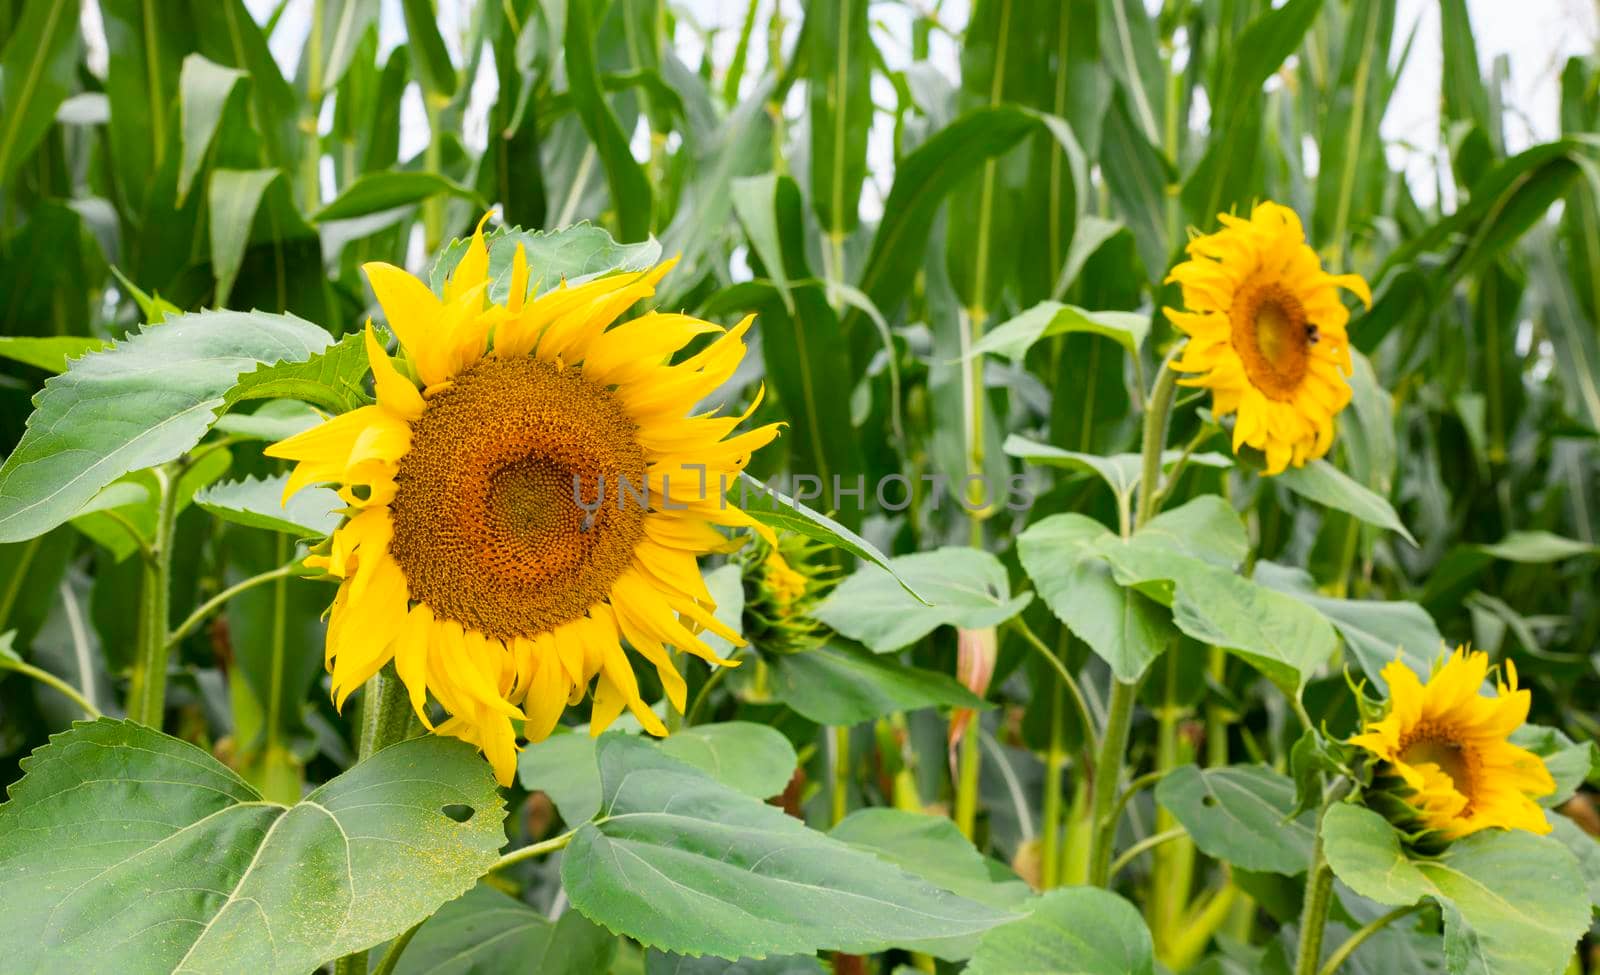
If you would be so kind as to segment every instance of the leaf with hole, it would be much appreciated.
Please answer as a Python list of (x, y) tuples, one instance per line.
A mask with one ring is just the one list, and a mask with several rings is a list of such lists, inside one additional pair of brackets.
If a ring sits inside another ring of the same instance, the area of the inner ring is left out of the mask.
[[(504, 841), (502, 804), (487, 765), (465, 743), (432, 735), (392, 745), (288, 807), (267, 802), (238, 776), (196, 747), (131, 722), (104, 719), (77, 724), (23, 761), (25, 774), (0, 810), (0, 880), (17, 893), (7, 901), (11, 922), (0, 930), (0, 950), (15, 969), (92, 970), (114, 955), (127, 975), (176, 971), (301, 973), (399, 934), (469, 888), (493, 864)], [(466, 821), (454, 821), (445, 811), (454, 805), (466, 810)]]

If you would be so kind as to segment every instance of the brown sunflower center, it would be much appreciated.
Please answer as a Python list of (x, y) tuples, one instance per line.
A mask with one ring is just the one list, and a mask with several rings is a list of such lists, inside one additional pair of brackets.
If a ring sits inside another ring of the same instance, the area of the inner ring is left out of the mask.
[(1469, 810), (1474, 794), (1474, 753), (1450, 735), (1447, 729), (1439, 729), (1423, 724), (1401, 740), (1400, 759), (1408, 765), (1433, 764), (1449, 777), (1455, 790), (1467, 798)]
[(1316, 342), (1316, 327), (1307, 323), (1304, 309), (1297, 297), (1275, 281), (1242, 288), (1231, 310), (1231, 341), (1252, 384), (1271, 400), (1290, 400), (1307, 374), (1311, 346)]
[(644, 491), (646, 459), (633, 424), (610, 391), (584, 378), (576, 368), (560, 369), (535, 357), (490, 357), (456, 377), (452, 384), (430, 398), (425, 412), (413, 424), (413, 445), (398, 465), (391, 551), (406, 578), (412, 598), (427, 604), (436, 615), (496, 637), (536, 634), (576, 618), (608, 595), (613, 583), (626, 570), (643, 535), (644, 505), (620, 490), (623, 480), (636, 491)]

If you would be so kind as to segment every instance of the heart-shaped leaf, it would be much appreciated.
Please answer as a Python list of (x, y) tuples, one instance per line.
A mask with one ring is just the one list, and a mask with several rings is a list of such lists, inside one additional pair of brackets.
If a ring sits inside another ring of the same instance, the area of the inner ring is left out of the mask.
[(1443, 912), (1446, 960), (1453, 975), (1557, 975), (1564, 970), (1579, 937), (1588, 929), (1591, 914), (1586, 898), (1574, 894), (1587, 888), (1574, 856), (1558, 841), (1519, 831), (1484, 830), (1455, 841), (1435, 859), (1414, 858), (1403, 850), (1400, 835), (1378, 813), (1349, 803), (1330, 808), (1322, 824), (1326, 858), (1338, 878), (1360, 895), (1391, 906), (1409, 905), (1427, 897), (1438, 903)]
[(8, 892), (7, 922), (0, 930), (0, 953), (15, 970), (100, 970), (111, 957), (124, 974), (253, 971), (296, 975), (399, 934), (469, 888), (492, 866), (504, 841), (502, 804), (487, 765), (463, 742), (431, 735), (395, 744), (322, 786), (292, 807), (267, 802), (237, 775), (195, 746), (131, 722), (104, 719), (77, 724), (31, 755), (0, 814), (0, 882)]
[(731, 959), (812, 952), (823, 948), (856, 953), (876, 952), (898, 944), (978, 932), (1012, 919), (1015, 915), (936, 888), (875, 857), (809, 829), (780, 810), (726, 787), (698, 770), (627, 734), (607, 733), (598, 742), (603, 805), (599, 817), (581, 827), (563, 857), (561, 877), (573, 905), (591, 919), (651, 947), (687, 954), (710, 954)]

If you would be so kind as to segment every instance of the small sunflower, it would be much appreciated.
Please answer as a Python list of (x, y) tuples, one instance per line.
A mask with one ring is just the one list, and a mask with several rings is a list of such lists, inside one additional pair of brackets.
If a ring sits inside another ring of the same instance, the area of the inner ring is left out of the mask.
[(1346, 378), (1352, 369), (1346, 328), (1350, 314), (1339, 298), (1338, 288), (1351, 290), (1370, 307), (1372, 298), (1366, 282), (1356, 274), (1330, 275), (1324, 271), (1315, 252), (1306, 244), (1301, 222), (1292, 209), (1262, 201), (1247, 220), (1227, 214), (1219, 215), (1223, 230), (1194, 238), (1186, 249), (1191, 258), (1175, 267), (1167, 280), (1181, 285), (1185, 311), (1164, 309), (1171, 323), (1190, 337), (1173, 369), (1198, 375), (1180, 382), (1213, 390), (1212, 412), (1219, 417), (1237, 413), (1233, 436), (1235, 451), (1247, 444), (1265, 453), (1268, 474), (1279, 474), (1291, 463), (1297, 466), (1326, 454), (1333, 441), (1335, 416), (1348, 404), (1352, 394)]
[(1390, 691), (1388, 715), (1369, 723), (1350, 742), (1367, 750), (1384, 763), (1380, 770), (1400, 780), (1403, 798), (1422, 825), (1452, 839), (1488, 828), (1522, 829), (1543, 835), (1553, 828), (1533, 798), (1553, 794), (1556, 785), (1540, 757), (1509, 742), (1507, 737), (1526, 721), (1531, 701), (1528, 690), (1518, 690), (1515, 664), (1506, 661), (1496, 697), (1478, 693), (1489, 673), (1488, 655), (1458, 648), (1424, 685), (1405, 663), (1397, 659), (1382, 670)]
[[(672, 262), (646, 272), (613, 275), (527, 300), (530, 270), (519, 244), (504, 306), (488, 301), (488, 254), (481, 223), (439, 299), (420, 280), (389, 264), (368, 263), (363, 270), (407, 358), (399, 365), (382, 350), (369, 321), (365, 335), (377, 401), (271, 446), (268, 455), (297, 461), (285, 496), (314, 483), (337, 484), (348, 517), (330, 538), (326, 554), (306, 561), (343, 580), (332, 607), (325, 651), (337, 705), (392, 659), (419, 718), (430, 728), (480, 746), (503, 785), (513, 779), (518, 726), (529, 740), (541, 740), (593, 684), (591, 730), (597, 735), (626, 708), (654, 735), (667, 730), (642, 697), (623, 640), (655, 668), (670, 704), (682, 712), (686, 688), (668, 646), (729, 666), (695, 635), (703, 628), (742, 646), (740, 637), (715, 619), (696, 556), (729, 548), (714, 524), (768, 530), (725, 501), (719, 486), (737, 478), (752, 452), (775, 438), (774, 424), (730, 437), (745, 415), (688, 412), (727, 379), (743, 357), (749, 317), (729, 331), (684, 315), (651, 313), (613, 326), (619, 315), (652, 292)], [(674, 364), (672, 357), (694, 338), (719, 332), (703, 349)], [(433, 729), (426, 705), (430, 693), (451, 717)]]

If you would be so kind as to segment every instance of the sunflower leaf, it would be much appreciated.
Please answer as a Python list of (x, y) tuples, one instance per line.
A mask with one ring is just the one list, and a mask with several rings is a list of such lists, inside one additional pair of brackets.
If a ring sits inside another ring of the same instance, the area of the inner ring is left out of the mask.
[[(870, 542), (845, 526), (752, 477), (747, 473), (741, 473), (738, 489), (738, 505), (751, 517), (773, 529), (801, 535), (843, 550), (890, 573), (904, 590), (918, 602), (929, 605), (927, 601), (895, 568), (888, 556)], [(748, 492), (754, 492), (757, 499), (765, 497), (771, 504), (749, 504)], [(730, 490), (728, 497), (731, 501), (735, 494)]]
[(600, 738), (597, 750), (602, 786), (601, 816), (579, 828), (562, 861), (562, 880), (574, 907), (605, 927), (661, 950), (729, 958), (808, 953), (823, 949), (869, 954), (902, 943), (979, 932), (1016, 916), (934, 887), (877, 858), (810, 829), (778, 809), (728, 788), (696, 769), (626, 734), (610, 733)]
[(1359, 894), (1386, 905), (1401, 906), (1431, 898), (1443, 910), (1445, 955), (1451, 975), (1556, 975), (1564, 969), (1576, 943), (1589, 926), (1590, 910), (1585, 898), (1572, 895), (1587, 888), (1575, 856), (1558, 841), (1517, 830), (1485, 830), (1455, 841), (1437, 858), (1417, 859), (1404, 852), (1399, 834), (1376, 812), (1351, 804), (1339, 804), (1327, 811), (1322, 828), (1327, 859), (1337, 877)]
[(1017, 615), (1033, 600), (1031, 592), (1012, 597), (1005, 568), (994, 554), (970, 548), (954, 546), (892, 558), (885, 567), (864, 566), (841, 583), (816, 610), (816, 618), (843, 634), (882, 654), (908, 646), (942, 624), (971, 629), (996, 626)]
[(250, 476), (243, 480), (214, 483), (195, 494), (194, 502), (202, 508), (231, 523), (285, 533), (302, 538), (320, 537), (330, 534), (340, 521), (339, 510), (346, 506), (333, 490), (321, 487), (304, 488), (284, 503), (283, 492), (289, 476), (281, 474), (260, 479)]
[(1295, 817), (1296, 791), (1293, 781), (1265, 766), (1233, 766), (1205, 769), (1186, 764), (1163, 777), (1156, 790), (1156, 800), (1187, 829), (1197, 848), (1207, 855), (1246, 870), (1294, 876), (1306, 872), (1314, 839), (1311, 814)]
[[(489, 256), (489, 296), (491, 301), (502, 304), (507, 298), (516, 247), (522, 245), (530, 270), (530, 287), (534, 293), (543, 293), (559, 287), (563, 281), (574, 284), (615, 271), (637, 272), (652, 268), (660, 259), (662, 245), (653, 238), (630, 244), (618, 244), (605, 229), (584, 222), (555, 231), (527, 231), (518, 227), (498, 228), (484, 235)], [(470, 239), (455, 239), (441, 249), (429, 273), (430, 288), (441, 293), (446, 279), (463, 257), (470, 243)]]
[(1071, 333), (1084, 333), (1102, 336), (1115, 342), (1131, 355), (1136, 355), (1150, 329), (1149, 315), (1117, 311), (1091, 311), (1053, 301), (1044, 301), (986, 332), (967, 354), (966, 358), (992, 353), (1021, 363), (1030, 348), (1040, 339)]
[[(790, 780), (798, 762), (794, 748), (782, 734), (769, 726), (736, 721), (687, 727), (658, 742), (642, 739), (670, 756), (694, 766), (725, 785), (754, 798), (766, 799), (781, 793)], [(573, 824), (593, 818), (599, 809), (601, 789), (595, 739), (587, 734), (559, 734), (527, 746), (518, 757), (518, 778), (525, 789), (546, 791), (564, 819)]]
[[(304, 972), (399, 934), (469, 888), (494, 862), (504, 839), (504, 810), (488, 766), (461, 742), (432, 735), (392, 745), (288, 807), (264, 801), (252, 787), (199, 748), (132, 722), (104, 719), (77, 724), (23, 761), (26, 774), (0, 809), (0, 879), (9, 891), (8, 922), (0, 931), (0, 951), (15, 970), (91, 970), (115, 956), (121, 972)], [(455, 805), (472, 810), (465, 820), (442, 811)]]
[(47, 381), (20, 443), (0, 468), (0, 543), (38, 536), (67, 520), (107, 485), (127, 473), (175, 459), (200, 441), (222, 411), (242, 396), (234, 390), (243, 375), (256, 371), (257, 382), (274, 371), (260, 368), (280, 363), (304, 363), (326, 349), (332, 340), (322, 328), (293, 316), (249, 312), (215, 311), (173, 317), (131, 335), (110, 348), (72, 361), (66, 372)]
[(849, 643), (837, 642), (803, 653), (775, 655), (768, 660), (772, 668), (774, 696), (801, 715), (820, 724), (850, 725), (896, 713), (934, 707), (987, 708), (987, 704), (947, 674), (908, 666), (887, 655), (878, 655)]
[(1165, 608), (1135, 589), (1117, 584), (1107, 564), (1094, 553), (1094, 545), (1115, 536), (1098, 522), (1083, 515), (1070, 513), (1051, 516), (1029, 526), (1017, 539), (1018, 556), (1038, 592), (1053, 614), (1111, 667), (1118, 680), (1135, 682), (1169, 644), (1175, 633)]
[(1387, 499), (1361, 484), (1325, 460), (1316, 459), (1301, 467), (1290, 467), (1276, 477), (1276, 483), (1311, 501), (1345, 512), (1364, 522), (1399, 534), (1414, 546), (1418, 544)]
[(1117, 894), (1091, 887), (1074, 887), (1053, 891), (1033, 901), (1027, 918), (994, 929), (983, 936), (966, 971), (971, 975), (1005, 975), (1023, 971), (1039, 975), (1153, 975), (1155, 970), (1152, 938), (1137, 910)]
[(617, 938), (576, 912), (567, 911), (554, 923), (523, 902), (481, 883), (458, 899), (446, 904), (420, 927), (394, 969), (396, 975), (443, 975), (451, 973), (524, 971), (550, 975), (586, 975), (608, 971), (617, 951)]

